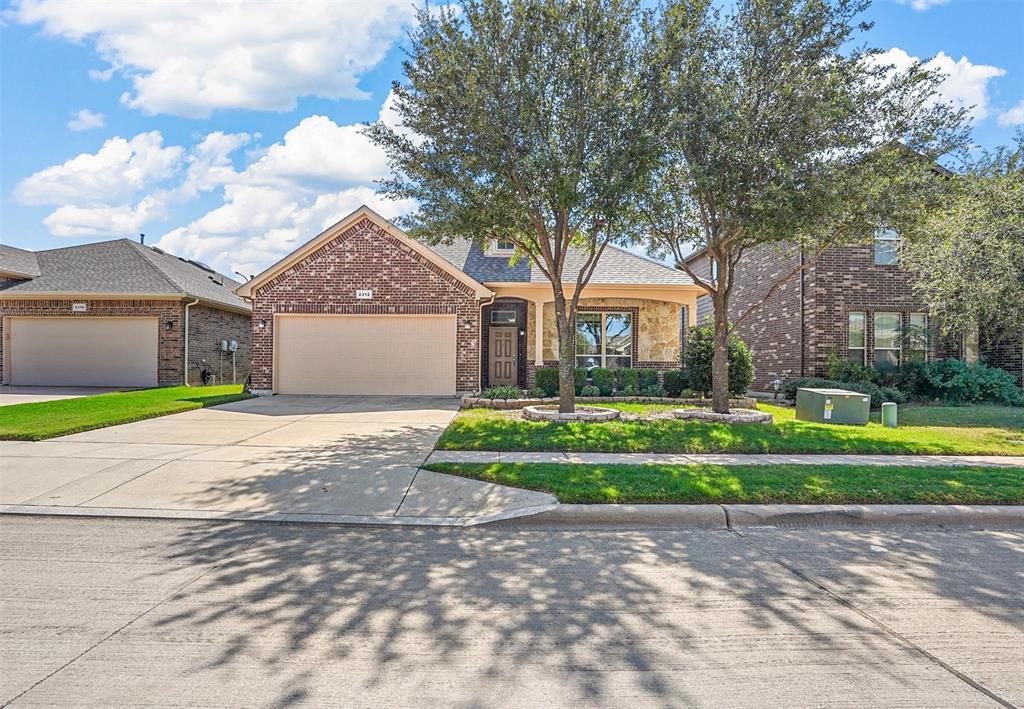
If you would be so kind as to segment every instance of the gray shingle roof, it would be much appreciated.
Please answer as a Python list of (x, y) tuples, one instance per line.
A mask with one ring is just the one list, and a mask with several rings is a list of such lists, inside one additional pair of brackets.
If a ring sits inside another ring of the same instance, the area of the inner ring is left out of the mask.
[(38, 275), (32, 279), (13, 283), (3, 289), (3, 293), (70, 293), (180, 295), (200, 298), (206, 301), (248, 310), (250, 306), (233, 292), (239, 282), (171, 255), (126, 239), (116, 240), (28, 253), (32, 253), (38, 265)]
[(7, 273), (30, 277), (39, 276), (39, 267), (35, 253), (33, 252), (2, 244), (0, 244), (0, 273)]
[[(546, 283), (547, 277), (526, 258), (513, 265), (509, 264), (508, 257), (487, 255), (479, 244), (464, 240), (457, 240), (451, 244), (429, 245), (435, 252), (479, 282), (523, 282)], [(640, 285), (693, 285), (692, 279), (686, 274), (652, 260), (617, 247), (609, 245), (603, 254), (590, 281), (591, 284)], [(569, 251), (563, 275), (563, 281), (574, 281), (586, 258), (582, 251)]]

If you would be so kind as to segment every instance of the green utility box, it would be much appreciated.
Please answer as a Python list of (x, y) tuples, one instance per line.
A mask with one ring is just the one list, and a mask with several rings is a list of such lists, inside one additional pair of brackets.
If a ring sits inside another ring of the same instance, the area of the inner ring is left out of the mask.
[(822, 423), (865, 425), (869, 420), (870, 399), (868, 395), (847, 390), (801, 388), (797, 390), (796, 409), (796, 419), (801, 420)]

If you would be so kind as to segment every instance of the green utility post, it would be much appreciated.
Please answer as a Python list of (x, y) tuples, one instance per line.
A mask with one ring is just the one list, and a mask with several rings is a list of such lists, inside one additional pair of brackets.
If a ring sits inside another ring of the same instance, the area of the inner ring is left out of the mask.
[(881, 409), (881, 420), (884, 427), (894, 428), (897, 427), (897, 412), (898, 408), (896, 403), (883, 403)]

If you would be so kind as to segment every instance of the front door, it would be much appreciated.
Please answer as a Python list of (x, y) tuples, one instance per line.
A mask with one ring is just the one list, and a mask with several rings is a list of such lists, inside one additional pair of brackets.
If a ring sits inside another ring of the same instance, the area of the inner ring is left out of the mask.
[(489, 374), (488, 381), (489, 385), (496, 385), (509, 384), (514, 385), (518, 384), (517, 371), (518, 367), (517, 356), (517, 343), (518, 327), (500, 327), (490, 326), (489, 331)]

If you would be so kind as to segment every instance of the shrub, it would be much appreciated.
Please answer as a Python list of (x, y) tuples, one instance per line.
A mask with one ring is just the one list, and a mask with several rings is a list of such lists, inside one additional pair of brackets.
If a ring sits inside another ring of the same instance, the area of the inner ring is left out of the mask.
[(546, 390), (538, 386), (536, 386), (528, 390), (528, 397), (534, 399), (541, 398), (545, 398), (547, 395)]
[(844, 389), (869, 395), (871, 399), (871, 406), (875, 408), (880, 407), (882, 403), (889, 402), (900, 404), (905, 402), (906, 398), (902, 393), (895, 389), (884, 387), (880, 387), (870, 382), (841, 382), (833, 380), (816, 378), (797, 378), (786, 381), (783, 389), (785, 397), (790, 400), (795, 400), (797, 388), (829, 388)]
[(592, 383), (599, 391), (601, 396), (611, 396), (613, 392), (615, 384), (615, 372), (610, 369), (597, 367), (590, 370)]
[(616, 372), (618, 389), (623, 390), (628, 388), (637, 389), (638, 387), (638, 370), (634, 369), (623, 368), (616, 370)]
[(908, 398), (917, 399), (930, 399), (934, 397), (928, 376), (929, 366), (922, 362), (907, 362), (900, 366), (893, 374), (893, 386), (905, 394)]
[(677, 395), (681, 398), (695, 398), (696, 394), (691, 388), (685, 388)]
[(992, 403), (1008, 405), (1024, 405), (1024, 401), (1012, 375), (1003, 370), (982, 364), (969, 364), (955, 359), (930, 363), (925, 366), (924, 374), (928, 382), (927, 395), (952, 404), (981, 403)]
[(672, 397), (678, 397), (684, 388), (688, 387), (689, 381), (686, 370), (668, 370), (663, 373), (663, 385), (668, 395)]
[[(684, 358), (685, 368), (689, 375), (689, 386), (707, 396), (712, 390), (712, 368), (714, 349), (714, 339), (713, 325), (704, 325), (692, 329), (688, 337)], [(750, 348), (735, 334), (728, 339), (729, 378), (728, 385), (730, 395), (742, 396), (753, 382), (754, 372)]]
[(852, 362), (838, 355), (835, 347), (829, 349), (826, 355), (826, 365), (827, 379), (842, 382), (874, 382), (878, 372), (874, 368)]
[(666, 397), (666, 389), (659, 384), (655, 384), (642, 388), (642, 395), (648, 397)]
[(639, 396), (639, 389), (635, 386), (630, 385), (622, 388), (617, 392), (621, 396)]
[(601, 395), (601, 390), (597, 386), (591, 385), (584, 385), (581, 390), (581, 395), (585, 397), (597, 397)]
[(577, 395), (581, 394), (583, 388), (587, 385), (588, 371), (586, 368), (575, 368), (574, 373), (574, 379), (575, 391)]
[(658, 371), (653, 369), (638, 369), (638, 380), (637, 385), (642, 391), (648, 387), (655, 386), (660, 384), (660, 380)]
[(557, 395), (559, 388), (559, 382), (558, 369), (554, 367), (543, 367), (535, 369), (535, 380), (536, 388), (542, 389), (548, 397)]
[(517, 387), (513, 385), (496, 385), (483, 390), (480, 398), (491, 399), (519, 399), (522, 395), (522, 391)]

